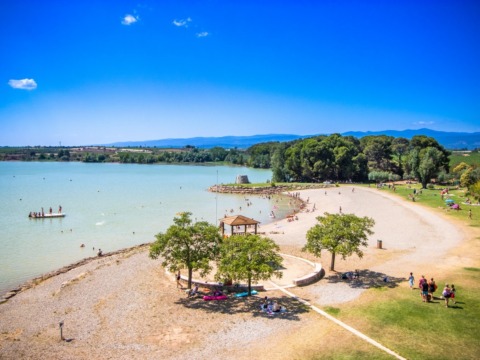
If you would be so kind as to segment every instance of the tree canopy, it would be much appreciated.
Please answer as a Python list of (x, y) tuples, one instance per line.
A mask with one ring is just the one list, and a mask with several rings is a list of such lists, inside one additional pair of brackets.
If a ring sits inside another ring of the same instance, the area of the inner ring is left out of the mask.
[(341, 255), (343, 259), (355, 253), (361, 258), (363, 254), (361, 247), (365, 247), (368, 245), (367, 236), (374, 234), (371, 229), (374, 225), (374, 220), (368, 217), (358, 217), (352, 214), (330, 214), (326, 212), (323, 216), (316, 217), (318, 223), (308, 230), (307, 235), (307, 242), (303, 250), (311, 253), (319, 257), (321, 256), (321, 250), (327, 250), (332, 254), (330, 270), (334, 271), (335, 259), (336, 254)]
[(234, 235), (223, 240), (220, 253), (216, 278), (219, 280), (224, 279), (231, 279), (237, 281), (246, 281), (248, 284), (248, 294), (251, 295), (251, 285), (252, 281), (267, 280), (274, 276), (280, 278), (283, 274), (278, 270), (282, 263), (282, 257), (278, 254), (279, 248), (273, 240), (254, 234), (249, 234), (245, 235)]
[(151, 245), (149, 254), (152, 259), (162, 258), (162, 265), (170, 271), (175, 272), (185, 267), (188, 271), (188, 288), (191, 288), (192, 276), (193, 271), (200, 271), (201, 276), (208, 274), (212, 269), (211, 262), (218, 255), (221, 242), (221, 237), (217, 227), (204, 221), (192, 224), (191, 216), (191, 212), (184, 212), (179, 215), (181, 216), (173, 218), (174, 224), (169, 227), (165, 233), (160, 233), (156, 235), (156, 241)]

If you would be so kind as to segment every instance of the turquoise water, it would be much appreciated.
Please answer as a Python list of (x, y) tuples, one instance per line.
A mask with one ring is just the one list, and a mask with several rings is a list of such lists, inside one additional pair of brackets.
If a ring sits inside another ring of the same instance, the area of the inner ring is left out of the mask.
[[(0, 269), (0, 293), (10, 289), (34, 277), (84, 258), (95, 255), (98, 247), (107, 252), (155, 240), (154, 235), (167, 229), (177, 212), (190, 211), (194, 220), (205, 220), (215, 225), (223, 215), (240, 214), (254, 218), (264, 224), (270, 222), (269, 213), (274, 208), (278, 218), (290, 212), (288, 199), (277, 196), (270, 199), (248, 196), (248, 202), (244, 196), (212, 193), (205, 190), (216, 183), (233, 183), (237, 175), (248, 175), (251, 182), (265, 182), (272, 177), (270, 171), (239, 167), (215, 166), (152, 165), (61, 163), (0, 162)], [(28, 219), (29, 211), (40, 211), (42, 206), (46, 213), (51, 206), (56, 213), (60, 204), (66, 218), (44, 219)]]

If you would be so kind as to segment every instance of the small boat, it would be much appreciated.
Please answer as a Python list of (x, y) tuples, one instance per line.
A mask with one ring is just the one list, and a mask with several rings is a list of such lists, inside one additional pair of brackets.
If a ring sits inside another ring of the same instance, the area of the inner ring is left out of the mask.
[(49, 214), (51, 213), (46, 213), (46, 214), (39, 216), (29, 216), (30, 219), (37, 219), (54, 218), (62, 218), (66, 216), (66, 214), (64, 213), (55, 213)]

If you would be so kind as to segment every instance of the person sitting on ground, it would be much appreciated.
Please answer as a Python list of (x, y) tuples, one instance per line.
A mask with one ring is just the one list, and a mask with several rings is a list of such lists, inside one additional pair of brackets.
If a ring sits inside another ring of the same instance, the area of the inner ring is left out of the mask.
[(189, 291), (187, 296), (190, 297), (195, 296), (197, 294), (199, 286), (197, 285), (199, 284), (195, 284), (194, 288)]
[(100, 248), (97, 253), (97, 254), (100, 258), (103, 254), (102, 250)]
[(354, 273), (353, 279), (354, 278), (355, 279), (359, 279), (359, 271), (357, 268)]
[(281, 308), (281, 307), (277, 302), (273, 302), (271, 310), (273, 312), (280, 312)]
[(263, 309), (261, 310), (266, 310), (268, 309), (269, 301), (268, 303), (268, 298), (269, 297), (265, 296), (264, 301), (261, 308)]

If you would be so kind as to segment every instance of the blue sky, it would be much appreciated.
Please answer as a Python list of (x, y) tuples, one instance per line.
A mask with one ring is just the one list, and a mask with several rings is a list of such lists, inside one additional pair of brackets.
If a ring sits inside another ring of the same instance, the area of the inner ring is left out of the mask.
[(0, 145), (79, 145), (203, 136), (247, 135), (278, 133), (303, 135), (351, 131), (428, 128), (444, 131), (480, 132), (480, 1), (339, 1), (226, 1), (222, 0), (174, 1), (3, 0), (0, 30)]

